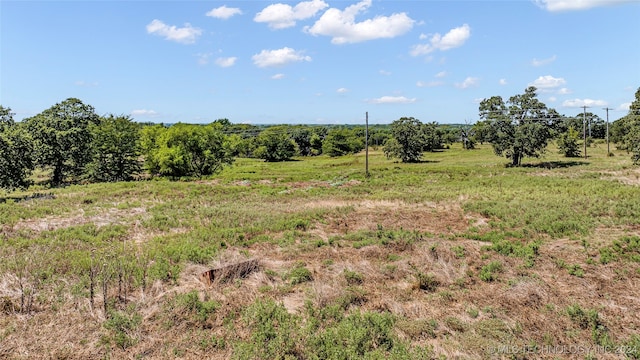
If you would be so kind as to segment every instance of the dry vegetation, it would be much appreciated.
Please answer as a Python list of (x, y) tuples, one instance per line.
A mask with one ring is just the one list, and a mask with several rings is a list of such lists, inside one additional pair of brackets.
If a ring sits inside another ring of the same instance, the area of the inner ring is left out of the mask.
[[(242, 161), (216, 180), (188, 182), (151, 181), (108, 185), (75, 186), (50, 191), (53, 196), (1, 204), (0, 329), (0, 358), (16, 359), (181, 358), (337, 358), (340, 353), (346, 358), (589, 358), (640, 358), (640, 211), (637, 169), (628, 166), (628, 156), (606, 158), (593, 149), (594, 157), (579, 165), (547, 169), (536, 166), (508, 169), (484, 147), (470, 152), (456, 149), (427, 156), (432, 163), (403, 165), (373, 155), (372, 179), (361, 176), (362, 155), (335, 159), (322, 158), (268, 165), (252, 160)], [(211, 284), (201, 280), (203, 271), (257, 259), (258, 268), (233, 268)], [(530, 353), (510, 353), (500, 346)], [(362, 329), (360, 338), (346, 338)]]

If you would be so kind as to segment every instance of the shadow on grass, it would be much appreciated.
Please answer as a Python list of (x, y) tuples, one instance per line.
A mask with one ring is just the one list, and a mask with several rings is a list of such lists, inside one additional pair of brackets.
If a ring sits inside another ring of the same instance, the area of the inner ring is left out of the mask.
[(394, 164), (419, 164), (436, 163), (440, 163), (440, 161), (438, 160), (420, 160), (407, 162), (403, 162), (398, 160), (399, 161), (394, 161)]
[(549, 161), (545, 162), (542, 162), (530, 164), (522, 164), (521, 167), (532, 168), (542, 168), (546, 169), (565, 168), (577, 166), (587, 165), (591, 164), (589, 162), (581, 161)]
[(0, 203), (4, 203), (10, 200), (17, 202), (27, 201), (37, 199), (53, 199), (56, 197), (51, 193), (35, 193), (35, 194), (20, 196), (12, 196), (0, 197)]

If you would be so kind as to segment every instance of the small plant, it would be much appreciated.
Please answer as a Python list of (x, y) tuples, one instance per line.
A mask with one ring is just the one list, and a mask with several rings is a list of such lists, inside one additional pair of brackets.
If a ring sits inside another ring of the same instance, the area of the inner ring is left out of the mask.
[(135, 335), (135, 333), (143, 318), (132, 308), (129, 308), (127, 312), (115, 311), (110, 312), (108, 318), (103, 325), (107, 329), (111, 331), (113, 335), (113, 340), (117, 346), (124, 350), (136, 344), (138, 340)]
[(475, 319), (476, 318), (479, 316), (479, 311), (477, 308), (473, 307), (469, 307), (467, 310), (467, 313), (470, 317)]
[(312, 281), (313, 279), (311, 271), (301, 264), (297, 264), (294, 268), (290, 270), (286, 277), (289, 281), (291, 285), (295, 285), (306, 282)]
[(496, 273), (502, 272), (503, 268), (501, 263), (497, 261), (493, 261), (488, 264), (482, 267), (479, 276), (482, 281), (488, 282), (492, 282), (498, 279)]
[(352, 285), (359, 285), (363, 283), (364, 279), (363, 275), (357, 272), (346, 269), (345, 268), (343, 274), (347, 282), (347, 284)]
[(466, 251), (464, 247), (462, 246), (455, 246), (451, 247), (451, 249), (454, 254), (457, 258), (464, 258), (466, 253)]
[(579, 277), (583, 277), (584, 276), (584, 272), (580, 265), (576, 264), (572, 265), (567, 266), (568, 273), (571, 275)]
[(436, 280), (434, 275), (432, 274), (426, 274), (419, 272), (416, 274), (417, 282), (417, 287), (421, 290), (427, 291), (430, 292), (435, 291), (439, 285), (439, 281)]

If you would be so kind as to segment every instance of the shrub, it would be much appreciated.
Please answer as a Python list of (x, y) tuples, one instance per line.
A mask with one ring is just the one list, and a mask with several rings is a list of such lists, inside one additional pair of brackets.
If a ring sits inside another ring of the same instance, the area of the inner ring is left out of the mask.
[(498, 278), (497, 277), (496, 273), (501, 272), (502, 272), (503, 268), (501, 263), (497, 261), (493, 261), (488, 264), (482, 267), (479, 275), (480, 279), (486, 282), (490, 282), (494, 281)]

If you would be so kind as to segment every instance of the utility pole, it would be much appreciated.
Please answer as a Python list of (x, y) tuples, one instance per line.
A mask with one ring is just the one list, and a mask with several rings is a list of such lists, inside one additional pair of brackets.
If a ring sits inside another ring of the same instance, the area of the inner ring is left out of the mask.
[(583, 132), (584, 152), (584, 158), (587, 159), (587, 140), (586, 121), (586, 108), (589, 106), (584, 105), (583, 108)]
[(366, 124), (365, 129), (365, 159), (366, 173), (366, 177), (370, 177), (369, 170), (369, 161), (368, 142), (369, 138), (368, 131), (368, 112), (366, 112), (365, 115), (365, 120)]
[(606, 133), (607, 151), (607, 156), (609, 156), (610, 152), (609, 132), (609, 110), (614, 110), (612, 109), (607, 107), (602, 109), (606, 110)]

